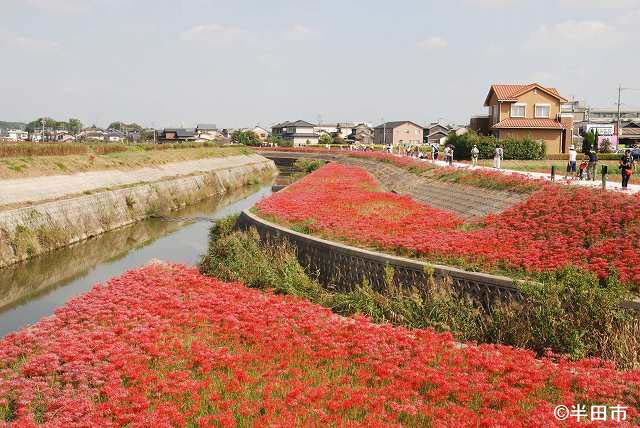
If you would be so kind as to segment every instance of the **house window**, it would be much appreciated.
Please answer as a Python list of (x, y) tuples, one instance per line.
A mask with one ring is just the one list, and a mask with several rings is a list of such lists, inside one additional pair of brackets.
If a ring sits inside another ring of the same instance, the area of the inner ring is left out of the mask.
[(523, 103), (513, 103), (511, 107), (511, 116), (512, 118), (519, 117), (525, 117), (526, 115), (526, 107), (527, 105)]
[(549, 118), (550, 114), (550, 105), (548, 104), (536, 104), (535, 107), (535, 117), (538, 118)]

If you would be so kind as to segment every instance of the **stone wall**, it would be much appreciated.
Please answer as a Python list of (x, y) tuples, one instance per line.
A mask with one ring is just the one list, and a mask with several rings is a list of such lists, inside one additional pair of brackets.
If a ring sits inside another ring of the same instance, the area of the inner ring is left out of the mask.
[(325, 286), (347, 290), (367, 279), (375, 290), (383, 291), (387, 281), (385, 269), (389, 266), (394, 270), (393, 282), (396, 286), (409, 287), (423, 287), (427, 282), (432, 273), (436, 282), (450, 280), (455, 290), (470, 295), (484, 306), (489, 308), (496, 299), (503, 301), (522, 298), (517, 285), (511, 278), (475, 272), (470, 272), (451, 267), (431, 264), (417, 260), (409, 259), (353, 247), (296, 232), (260, 218), (245, 210), (239, 217), (237, 226), (242, 229), (255, 228), (264, 241), (275, 241), (286, 239), (295, 246), (300, 263), (310, 272), (317, 273), (320, 282)]
[(467, 219), (483, 217), (489, 214), (500, 212), (526, 199), (527, 195), (507, 191), (483, 189), (456, 183), (450, 183), (432, 179), (415, 174), (390, 163), (338, 154), (319, 153), (273, 152), (263, 152), (264, 156), (274, 160), (279, 168), (287, 168), (287, 161), (291, 164), (300, 158), (314, 158), (337, 162), (348, 165), (357, 166), (364, 169), (369, 173), (383, 186), (385, 190), (408, 196), (417, 201), (428, 204), (436, 208), (456, 213), (460, 218)]
[(159, 214), (185, 206), (210, 197), (223, 194), (229, 190), (259, 181), (276, 173), (275, 164), (268, 159), (251, 157), (250, 159), (239, 159), (229, 166), (197, 175), (168, 179), (152, 183), (143, 183), (117, 190), (108, 191), (41, 204), (35, 206), (0, 212), (0, 268), (55, 249), (62, 247), (141, 220), (155, 214)]

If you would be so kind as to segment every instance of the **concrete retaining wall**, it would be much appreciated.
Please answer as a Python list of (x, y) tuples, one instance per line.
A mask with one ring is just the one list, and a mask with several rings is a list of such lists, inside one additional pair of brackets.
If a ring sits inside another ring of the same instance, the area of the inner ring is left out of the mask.
[(246, 157), (235, 157), (232, 163), (218, 169), (197, 175), (162, 180), (157, 182), (134, 185), (126, 188), (40, 204), (35, 206), (0, 212), (0, 268), (48, 251), (74, 243), (146, 218), (150, 216), (182, 207), (207, 198), (223, 194), (229, 190), (259, 181), (276, 173), (275, 163), (262, 157), (248, 156)]
[(386, 269), (388, 265), (394, 269), (394, 285), (404, 287), (421, 287), (426, 284), (432, 274), (436, 282), (450, 280), (457, 291), (470, 295), (487, 307), (497, 299), (504, 301), (522, 298), (517, 286), (511, 278), (475, 272), (470, 272), (451, 267), (426, 263), (421, 261), (394, 256), (345, 245), (296, 232), (258, 217), (248, 211), (243, 211), (239, 218), (237, 225), (240, 229), (256, 228), (262, 240), (269, 241), (288, 240), (295, 246), (300, 263), (310, 272), (318, 273), (321, 284), (343, 290), (347, 290), (367, 279), (375, 290), (383, 291), (386, 283)]

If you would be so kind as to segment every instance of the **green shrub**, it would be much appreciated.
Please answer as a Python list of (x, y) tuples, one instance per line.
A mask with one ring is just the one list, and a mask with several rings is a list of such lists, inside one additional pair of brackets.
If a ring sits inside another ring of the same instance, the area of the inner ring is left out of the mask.
[(502, 146), (504, 154), (504, 159), (525, 160), (545, 159), (545, 145), (530, 138), (521, 139), (509, 138), (498, 140), (493, 136), (481, 136), (473, 131), (469, 131), (462, 135), (450, 134), (447, 139), (447, 144), (452, 144), (454, 147), (454, 155), (456, 159), (470, 159), (471, 155), (471, 150), (474, 144), (478, 146), (480, 159), (490, 159), (494, 157), (495, 151), (498, 144)]
[(318, 169), (323, 166), (326, 162), (322, 160), (314, 159), (306, 159), (302, 158), (295, 161), (294, 165), (295, 169), (304, 173), (308, 174)]

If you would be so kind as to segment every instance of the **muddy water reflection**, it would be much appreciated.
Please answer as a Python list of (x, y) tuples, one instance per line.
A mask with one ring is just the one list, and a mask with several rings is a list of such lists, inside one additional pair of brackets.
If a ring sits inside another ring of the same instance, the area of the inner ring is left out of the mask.
[[(191, 265), (195, 264), (206, 250), (208, 230), (212, 224), (208, 221), (170, 221), (151, 219), (127, 227), (106, 233), (94, 239), (39, 257), (28, 262), (0, 270), (0, 337), (33, 323), (45, 316), (50, 315), (72, 297), (87, 291), (96, 283), (103, 282), (128, 270), (144, 265), (153, 258)], [(238, 212), (251, 206), (271, 192), (271, 185), (244, 189), (215, 200), (209, 200), (176, 212), (171, 215), (182, 219), (192, 217), (208, 217), (214, 219)]]

